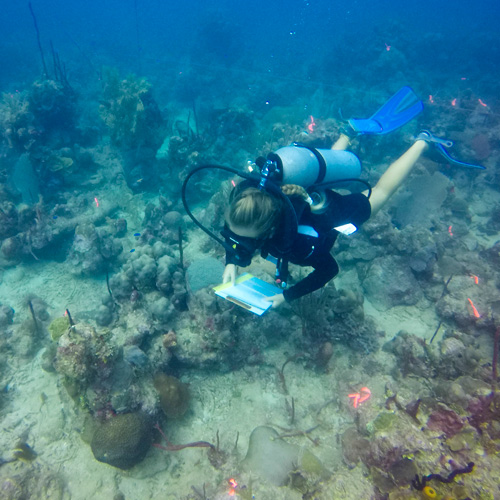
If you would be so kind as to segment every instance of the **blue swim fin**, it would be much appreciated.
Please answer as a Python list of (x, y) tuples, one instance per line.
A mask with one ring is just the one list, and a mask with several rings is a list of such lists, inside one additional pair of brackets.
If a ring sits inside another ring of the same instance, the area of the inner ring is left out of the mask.
[(446, 161), (452, 165), (457, 166), (469, 168), (480, 169), (484, 170), (487, 168), (486, 167), (479, 165), (472, 164), (458, 160), (450, 156), (448, 152), (442, 144), (436, 144), (436, 147), (441, 155), (446, 159)]
[(453, 141), (436, 137), (431, 132), (427, 130), (422, 130), (419, 134), (414, 140), (421, 140), (425, 141), (429, 144), (434, 146), (436, 151), (451, 165), (455, 166), (478, 169), (484, 170), (486, 167), (465, 162), (456, 159), (451, 156), (446, 148), (450, 148), (454, 145)]
[(370, 118), (366, 119), (357, 119), (353, 118), (348, 120), (347, 123), (354, 133), (352, 135), (368, 134), (372, 135), (377, 134), (387, 134), (406, 124), (423, 110), (423, 104), (410, 87), (405, 86), (395, 94)]

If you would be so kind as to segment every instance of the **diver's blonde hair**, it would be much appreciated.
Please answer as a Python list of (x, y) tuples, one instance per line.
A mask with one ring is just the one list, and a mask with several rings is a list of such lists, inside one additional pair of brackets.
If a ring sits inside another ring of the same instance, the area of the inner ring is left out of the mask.
[[(283, 211), (283, 201), (267, 192), (254, 187), (251, 187), (244, 190), (233, 199), (226, 211), (225, 218), (231, 225), (250, 228), (255, 230), (262, 237), (266, 237), (270, 236), (280, 219)], [(284, 194), (288, 196), (300, 196), (307, 200), (308, 195), (303, 187), (295, 185), (283, 185), (281, 188)]]
[(226, 212), (226, 219), (231, 225), (250, 228), (256, 230), (260, 237), (268, 237), (282, 213), (282, 206), (280, 200), (266, 192), (253, 187), (244, 190), (235, 197), (231, 202)]
[(309, 195), (306, 190), (306, 189), (301, 186), (292, 184), (286, 184), (282, 186), (281, 185), (281, 189), (284, 194), (290, 197), (295, 196), (301, 197), (305, 201), (309, 203), (309, 199), (310, 199)]

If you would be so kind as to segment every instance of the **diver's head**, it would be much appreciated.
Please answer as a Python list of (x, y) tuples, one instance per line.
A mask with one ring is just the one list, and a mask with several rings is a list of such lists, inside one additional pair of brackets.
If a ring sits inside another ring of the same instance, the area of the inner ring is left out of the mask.
[(282, 205), (281, 201), (271, 194), (253, 187), (244, 190), (235, 197), (231, 202), (225, 214), (226, 222), (230, 230), (238, 236), (259, 240), (264, 240), (273, 236), (275, 228), (282, 214)]

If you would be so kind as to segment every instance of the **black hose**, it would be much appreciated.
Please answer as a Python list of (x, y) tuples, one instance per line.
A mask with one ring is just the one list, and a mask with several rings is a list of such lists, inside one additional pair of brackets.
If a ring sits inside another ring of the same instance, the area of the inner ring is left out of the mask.
[[(205, 169), (213, 169), (222, 170), (233, 174), (245, 179), (258, 183), (260, 179), (253, 175), (244, 173), (234, 168), (225, 166), (208, 164), (196, 167), (188, 173), (183, 183), (181, 194), (183, 206), (187, 213), (194, 223), (208, 235), (224, 247), (227, 251), (234, 252), (232, 247), (214, 233), (200, 223), (192, 213), (188, 205), (186, 198), (186, 191), (187, 185), (192, 176), (198, 172)], [(267, 182), (265, 189), (281, 198), (284, 202), (291, 215), (293, 228), (289, 228), (292, 232), (297, 230), (298, 224), (294, 208), (289, 198), (282, 192), (280, 187), (271, 182)], [(328, 183), (328, 185), (345, 183), (346, 182), (359, 182), (365, 185), (368, 189), (368, 198), (370, 198), (372, 191), (371, 185), (366, 181), (355, 178), (350, 178)], [(310, 187), (308, 191), (318, 188), (324, 188), (324, 186), (319, 185)]]
[(222, 245), (226, 249), (232, 251), (234, 250), (223, 240), (214, 233), (201, 224), (192, 213), (187, 203), (186, 196), (186, 190), (188, 182), (194, 174), (204, 169), (216, 169), (225, 171), (239, 176), (249, 180), (256, 180), (253, 176), (249, 175), (230, 167), (208, 164), (210, 165), (204, 165), (197, 167), (190, 171), (183, 182), (181, 194), (183, 204), (186, 212), (196, 225), (212, 238)]

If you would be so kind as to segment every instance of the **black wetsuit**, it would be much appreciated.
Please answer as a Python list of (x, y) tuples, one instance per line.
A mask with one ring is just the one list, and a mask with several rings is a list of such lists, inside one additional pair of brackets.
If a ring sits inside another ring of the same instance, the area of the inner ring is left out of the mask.
[[(344, 195), (328, 190), (329, 204), (327, 210), (321, 214), (312, 213), (308, 204), (300, 197), (292, 196), (290, 200), (297, 215), (299, 230), (295, 235), (283, 234), (283, 228), (287, 224), (279, 224), (273, 237), (265, 242), (260, 250), (263, 257), (269, 255), (302, 266), (310, 266), (315, 269), (303, 279), (283, 292), (285, 300), (289, 302), (314, 291), (320, 288), (338, 274), (339, 268), (337, 262), (329, 253), (340, 232), (334, 228), (351, 224), (358, 228), (371, 216), (371, 208), (368, 198), (360, 193)], [(237, 261), (229, 251), (226, 255), (226, 264), (233, 264), (244, 267), (250, 264), (250, 260), (246, 262)], [(284, 238), (293, 239), (292, 243), (284, 241)]]

